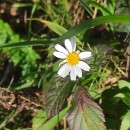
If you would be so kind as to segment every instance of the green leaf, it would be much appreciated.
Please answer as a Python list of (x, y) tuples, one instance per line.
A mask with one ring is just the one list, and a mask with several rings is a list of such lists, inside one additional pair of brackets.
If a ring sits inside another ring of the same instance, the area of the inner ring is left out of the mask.
[(0, 44), (1, 44), (5, 43), (8, 37), (5, 33), (1, 34), (3, 33), (0, 33)]
[(121, 121), (121, 126), (120, 130), (129, 130), (130, 128), (130, 109), (125, 115), (123, 118), (122, 123)]
[(30, 81), (32, 82), (28, 82), (19, 86), (15, 88), (15, 90), (19, 90), (24, 89), (30, 87), (32, 86), (30, 85), (32, 85), (34, 81)]
[[(48, 24), (48, 21), (47, 23), (49, 28), (53, 30), (56, 29), (58, 29), (54, 31), (62, 35), (53, 42), (58, 43), (64, 41), (64, 40), (77, 35), (77, 34), (90, 28), (96, 26), (106, 23), (125, 23), (130, 24), (130, 18), (129, 16), (125, 16), (119, 15), (120, 16), (114, 15), (110, 16), (106, 16), (98, 17), (94, 19), (88, 20), (87, 21), (76, 26), (71, 28), (69, 31), (65, 32), (64, 33), (65, 29), (64, 30), (62, 26), (62, 31), (61, 29), (60, 31), (61, 27), (57, 26), (55, 26), (59, 28), (55, 28), (54, 23), (53, 26), (52, 26), (52, 22)], [(43, 45), (47, 43), (47, 44), (49, 43), (53, 43), (50, 41), (51, 42), (45, 41), (44, 40), (42, 44), (42, 41), (28, 41), (26, 42), (19, 42), (19, 44), (17, 43), (10, 44), (4, 45), (0, 45), (0, 48), (7, 47), (11, 47), (26, 46), (41, 45)], [(77, 39), (76, 39), (79, 44), (82, 45), (82, 43)], [(50, 27), (54, 27), (52, 28)]]
[[(20, 130), (34, 130), (31, 128), (25, 128), (21, 129), (20, 127)], [(9, 129), (5, 128), (7, 129), (3, 129), (6, 130), (11, 130)]]
[(1, 24), (0, 29), (0, 34), (3, 34), (1, 33), (8, 35), (9, 36), (13, 36), (14, 34), (12, 30), (9, 25), (2, 20), (0, 18), (0, 26)]
[(96, 8), (102, 11), (103, 14), (108, 15), (112, 15), (110, 11), (106, 8), (94, 1), (89, 1), (89, 5), (90, 4)]
[(80, 0), (80, 1), (83, 5), (83, 6), (88, 13), (92, 16), (93, 15), (93, 11), (89, 6), (88, 2), (84, 1), (85, 0)]
[[(45, 107), (44, 107), (46, 111), (47, 115), (49, 118), (53, 116), (58, 113), (61, 109), (63, 104), (69, 93), (71, 87), (70, 83), (71, 84), (70, 80), (67, 79), (69, 78), (66, 78), (64, 79), (56, 76), (55, 75), (49, 83), (49, 87), (48, 84), (46, 87), (46, 84), (43, 84), (43, 85), (45, 92), (43, 90), (43, 92), (45, 95), (46, 99), (45, 103)], [(46, 90), (48, 89), (48, 93)], [(47, 89), (46, 88), (47, 86)]]
[(120, 98), (122, 98), (123, 102), (127, 105), (129, 106), (130, 104), (130, 93), (119, 93), (113, 97)]
[(33, 4), (27, 3), (23, 4), (25, 3), (21, 4), (23, 3), (17, 3), (13, 4), (13, 7), (18, 7), (16, 8), (25, 7), (33, 6)]
[(44, 39), (43, 40), (31, 41), (25, 41), (12, 43), (0, 45), (0, 48), (11, 47), (19, 47), (32, 46), (45, 45), (50, 45), (53, 41), (52, 40)]
[(57, 123), (61, 121), (61, 120), (66, 114), (70, 108), (72, 106), (68, 106), (65, 108), (60, 112), (56, 115), (50, 119), (45, 123), (42, 125), (37, 129), (35, 130), (52, 130), (52, 129)]
[[(63, 27), (53, 22), (48, 21), (40, 19), (37, 20), (40, 21), (42, 23), (46, 24), (52, 31), (61, 36), (62, 35), (66, 32), (68, 32), (66, 31), (68, 30)], [(75, 37), (78, 44), (82, 45), (81, 41), (77, 38)]]
[(125, 88), (127, 87), (130, 91), (130, 83), (124, 80), (119, 80), (118, 83), (118, 85), (120, 89)]
[(129, 106), (130, 104), (130, 93), (125, 93), (124, 96), (123, 100), (125, 104)]
[(47, 25), (52, 31), (61, 36), (63, 34), (66, 32), (68, 32), (66, 31), (68, 30), (63, 27), (53, 22), (52, 22), (46, 20), (38, 19), (38, 21)]
[(83, 89), (82, 87), (78, 87), (76, 96), (73, 98), (76, 98), (75, 103), (71, 111), (70, 112), (69, 114), (68, 112), (67, 120), (69, 124), (70, 129), (73, 130), (106, 130), (106, 126), (104, 124), (105, 121), (104, 116), (102, 110), (98, 105), (99, 104), (95, 103), (88, 93), (88, 92)]
[(38, 114), (33, 118), (32, 123), (32, 128), (36, 128), (40, 126), (44, 121), (45, 123), (46, 118), (47, 119), (45, 111), (42, 109), (40, 110), (39, 110)]
[(94, 19), (88, 20), (87, 21), (80, 24), (76, 26), (71, 28), (70, 30), (65, 33), (60, 37), (56, 39), (55, 43), (63, 41), (64, 39), (72, 37), (77, 35), (77, 34), (90, 28), (96, 26), (106, 23), (126, 23), (130, 24), (130, 17), (128, 16), (122, 16), (124, 15), (120, 16), (122, 15), (118, 16), (116, 15), (113, 15), (109, 16), (104, 16), (98, 17)]

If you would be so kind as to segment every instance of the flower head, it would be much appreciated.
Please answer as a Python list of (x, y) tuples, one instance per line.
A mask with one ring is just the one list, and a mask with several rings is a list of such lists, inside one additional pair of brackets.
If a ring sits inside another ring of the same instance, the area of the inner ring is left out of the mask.
[(53, 55), (58, 58), (63, 59), (63, 60), (59, 65), (63, 64), (63, 66), (59, 69), (58, 74), (60, 76), (64, 78), (68, 75), (70, 74), (70, 79), (72, 80), (76, 80), (76, 76), (80, 77), (78, 78), (82, 77), (82, 70), (89, 71), (90, 69), (90, 67), (83, 61), (86, 59), (87, 59), (92, 56), (92, 53), (88, 51), (82, 52), (76, 51), (76, 43), (74, 38), (73, 36), (70, 40), (68, 39), (65, 40), (64, 45), (65, 43), (65, 48), (58, 44), (57, 43), (55, 47), (56, 51), (54, 51)]

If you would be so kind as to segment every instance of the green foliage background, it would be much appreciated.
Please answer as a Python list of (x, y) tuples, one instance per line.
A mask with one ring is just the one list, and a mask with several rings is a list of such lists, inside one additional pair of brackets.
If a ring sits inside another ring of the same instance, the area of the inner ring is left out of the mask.
[[(46, 1), (42, 0), (28, 1), (12, 1), (6, 0), (0, 2), (1, 6), (0, 11), (5, 10), (0, 15), (0, 78), (0, 130), (52, 130), (50, 129), (58, 130), (130, 130), (130, 112), (129, 108), (130, 104), (130, 65), (129, 58), (130, 46), (129, 42), (130, 38), (129, 32), (130, 22), (130, 0), (113, 0), (105, 1), (101, 0), (98, 2), (95, 0), (68, 0)], [(64, 40), (75, 36), (78, 50), (90, 50), (94, 56), (86, 62), (91, 66), (91, 72), (84, 73), (82, 78), (72, 82), (70, 81), (69, 77), (63, 79), (58, 76), (57, 75), (59, 61), (53, 57), (54, 46), (58, 43), (63, 45)], [(12, 8), (17, 10), (14, 15), (10, 15)], [(10, 8), (9, 12), (4, 8), (4, 4)], [(17, 23), (17, 17), (21, 21)], [(23, 17), (23, 21), (19, 18)]]

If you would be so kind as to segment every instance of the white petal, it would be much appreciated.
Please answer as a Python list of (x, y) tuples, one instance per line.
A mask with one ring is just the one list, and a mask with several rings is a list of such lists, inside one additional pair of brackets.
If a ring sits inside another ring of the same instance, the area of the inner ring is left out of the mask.
[(74, 37), (73, 36), (70, 40), (72, 45), (72, 50), (75, 51), (76, 49), (76, 42)]
[(58, 76), (59, 75), (64, 78), (69, 74), (70, 70), (70, 66), (67, 65), (69, 64), (66, 64), (62, 66), (58, 72)]
[(76, 73), (79, 78), (82, 77), (82, 73), (81, 69), (77, 64), (76, 67)]
[(58, 58), (65, 59), (66, 58), (66, 54), (65, 54), (61, 52), (56, 52), (56, 50), (53, 54), (54, 56)]
[(78, 50), (76, 50), (76, 53), (79, 54), (81, 52)]
[(63, 61), (59, 63), (59, 67), (60, 66), (65, 63), (67, 62), (67, 60), (63, 60)]
[(80, 59), (84, 59), (88, 58), (92, 56), (92, 54), (93, 53), (89, 52), (85, 51), (87, 52), (81, 52), (79, 55)]
[(69, 39), (66, 39), (65, 41), (65, 45), (66, 49), (70, 52), (72, 52), (72, 45)]
[(74, 65), (72, 68), (71, 66), (70, 78), (72, 81), (75, 80), (76, 80), (76, 73)]
[(56, 50), (63, 53), (68, 54), (67, 50), (65, 48), (58, 44), (55, 45)]
[(90, 67), (88, 66), (89, 65), (82, 61), (79, 61), (78, 66), (82, 69), (86, 71), (89, 71), (90, 69)]

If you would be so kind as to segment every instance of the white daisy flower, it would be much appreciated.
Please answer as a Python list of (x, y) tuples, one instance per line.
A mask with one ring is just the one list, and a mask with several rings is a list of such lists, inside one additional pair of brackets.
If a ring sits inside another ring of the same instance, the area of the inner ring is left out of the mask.
[(56, 52), (55, 50), (53, 54), (53, 55), (58, 58), (63, 59), (63, 61), (58, 65), (65, 64), (59, 69), (58, 74), (58, 75), (64, 78), (68, 75), (70, 74), (70, 79), (73, 80), (71, 81), (76, 80), (76, 76), (80, 78), (82, 77), (82, 70), (89, 71), (90, 69), (90, 68), (83, 60), (90, 58), (92, 55), (92, 53), (88, 51), (82, 52), (76, 51), (76, 43), (74, 38), (73, 36), (70, 40), (68, 39), (65, 40), (64, 45), (65, 43), (65, 48), (58, 44), (55, 45)]

